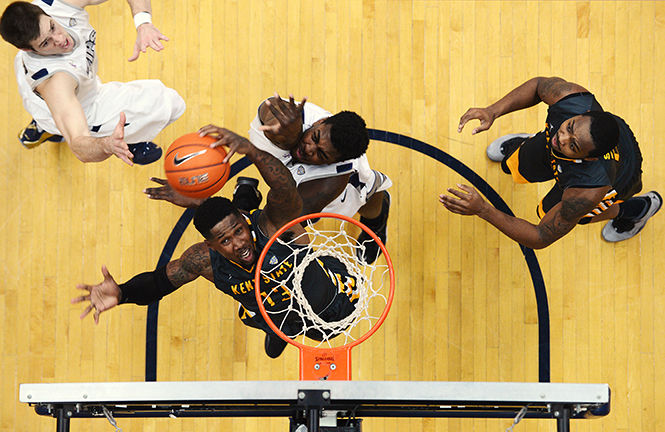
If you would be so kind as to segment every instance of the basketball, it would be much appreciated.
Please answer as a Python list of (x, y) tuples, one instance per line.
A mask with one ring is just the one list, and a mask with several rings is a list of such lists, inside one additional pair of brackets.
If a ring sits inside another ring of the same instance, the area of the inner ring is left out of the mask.
[(217, 140), (209, 136), (201, 136), (197, 133), (191, 133), (182, 136), (175, 140), (168, 149), (165, 158), (165, 172), (169, 185), (180, 194), (194, 198), (207, 198), (221, 189), (228, 179), (230, 171), (229, 163), (222, 163), (227, 154), (221, 146), (214, 148), (208, 147)]

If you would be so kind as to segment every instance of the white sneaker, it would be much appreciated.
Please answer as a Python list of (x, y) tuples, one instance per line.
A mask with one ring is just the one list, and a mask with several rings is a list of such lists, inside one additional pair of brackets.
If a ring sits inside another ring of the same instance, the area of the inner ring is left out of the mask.
[(515, 133), (502, 136), (493, 141), (487, 148), (486, 152), (489, 159), (495, 162), (501, 162), (507, 154), (511, 152), (513, 146), (521, 144), (524, 140), (533, 136), (533, 134), (521, 133)]
[(636, 221), (616, 221), (616, 219), (610, 220), (603, 228), (601, 233), (604, 240), (610, 242), (616, 242), (628, 239), (638, 234), (644, 227), (648, 219), (658, 212), (662, 205), (662, 197), (655, 191), (651, 191), (643, 195), (638, 196), (650, 199), (649, 207), (644, 215)]

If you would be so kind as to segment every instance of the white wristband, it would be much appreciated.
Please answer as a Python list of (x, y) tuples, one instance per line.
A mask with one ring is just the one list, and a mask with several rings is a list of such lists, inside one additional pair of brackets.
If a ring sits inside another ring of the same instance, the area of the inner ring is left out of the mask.
[(151, 16), (152, 15), (148, 12), (143, 11), (145, 12), (140, 12), (133, 16), (134, 20), (135, 26), (138, 29), (139, 26), (146, 23), (152, 23)]

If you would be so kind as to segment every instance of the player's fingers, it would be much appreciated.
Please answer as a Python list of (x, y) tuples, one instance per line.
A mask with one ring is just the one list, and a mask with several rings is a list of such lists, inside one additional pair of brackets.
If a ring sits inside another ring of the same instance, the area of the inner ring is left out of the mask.
[(444, 206), (448, 210), (454, 213), (459, 214), (463, 214), (465, 211), (464, 207), (459, 204), (459, 200), (457, 200), (448, 196), (441, 196), (440, 201)]
[(130, 166), (132, 166), (134, 165), (132, 159), (130, 158), (133, 158), (133, 154), (132, 156), (130, 152), (130, 155), (123, 154), (117, 155), (116, 155), (119, 159), (125, 163)]
[(124, 126), (126, 122), (126, 115), (124, 112), (120, 112), (119, 116), (119, 120), (118, 125), (121, 125), (124, 129)]
[(75, 297), (70, 300), (71, 304), (74, 304), (86, 301), (86, 299), (89, 299), (89, 296), (78, 296), (76, 297)]
[(154, 199), (164, 199), (164, 197), (168, 195), (167, 189), (163, 187), (158, 187), (160, 188), (147, 188), (143, 190), (144, 194), (148, 195), (149, 198)]
[(134, 48), (133, 52), (128, 61), (131, 62), (135, 61), (138, 58), (139, 54), (139, 49), (137, 45), (135, 45)]
[(483, 120), (479, 126), (473, 129), (472, 134), (473, 135), (477, 134), (478, 133), (489, 129), (490, 125), (488, 121)]
[(210, 144), (210, 148), (214, 148), (225, 145), (227, 144), (220, 138), (219, 140), (215, 141), (215, 142)]
[(159, 39), (166, 41), (167, 41), (171, 40), (166, 36), (160, 32), (159, 33)]
[(304, 97), (299, 106), (298, 105), (299, 111), (303, 111), (304, 109), (305, 104), (307, 101), (307, 97)]
[(107, 265), (102, 265), (101, 270), (102, 274), (105, 279), (112, 278), (112, 277), (106, 266)]
[(199, 135), (203, 136), (210, 135), (218, 136), (221, 129), (220, 127), (212, 124), (209, 124), (202, 127), (198, 130)]
[(95, 309), (94, 316), (93, 314), (95, 324), (97, 325), (99, 323), (99, 319), (100, 311), (97, 309)]
[(167, 185), (168, 183), (169, 182), (165, 179), (155, 177), (151, 177), (150, 180), (161, 185)]
[(74, 298), (71, 299), (71, 303), (74, 304), (90, 300), (90, 295), (86, 295), (88, 296), (78, 296)]
[(228, 153), (227, 154), (227, 155), (222, 162), (223, 163), (229, 163), (230, 160), (233, 154), (237, 153), (236, 152), (235, 148), (230, 148)]
[(462, 190), (468, 193), (471, 193), (475, 191), (476, 190), (472, 187), (465, 184), (457, 184), (457, 187)]
[(279, 128), (275, 125), (264, 125), (259, 127), (259, 130), (263, 132), (270, 132), (275, 133), (278, 129)]
[(283, 106), (279, 105), (280, 106), (277, 105), (282, 103), (281, 99), (278, 99), (276, 103), (267, 103), (267, 105), (271, 112), (278, 121), (280, 124), (284, 124), (286, 120), (286, 119), (283, 113)]
[(164, 47), (159, 40), (160, 39), (152, 39), (151, 41), (150, 39), (149, 46), (151, 47), (156, 51), (160, 51), (164, 49)]
[(80, 316), (80, 319), (83, 319), (92, 311), (93, 307), (90, 303), (84, 310)]
[(448, 188), (447, 191), (453, 195), (460, 199), (462, 199), (466, 198), (468, 194), (466, 193), (453, 188)]
[(93, 288), (89, 285), (85, 284), (77, 284), (76, 288), (81, 290), (85, 290), (89, 292)]

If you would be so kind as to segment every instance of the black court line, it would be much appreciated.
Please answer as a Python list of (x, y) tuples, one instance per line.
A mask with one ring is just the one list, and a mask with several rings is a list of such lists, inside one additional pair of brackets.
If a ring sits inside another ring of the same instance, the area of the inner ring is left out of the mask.
[[(462, 176), (484, 195), (490, 203), (500, 210), (512, 216), (515, 216), (506, 203), (490, 185), (472, 170), (460, 161), (441, 150), (423, 142), (406, 136), (382, 130), (368, 129), (370, 139), (398, 145), (419, 152), (432, 158), (447, 166)], [(519, 245), (525, 258), (531, 276), (536, 298), (538, 319), (539, 347), (539, 382), (550, 382), (550, 342), (549, 313), (547, 295), (542, 273), (536, 255), (532, 249)], [(156, 381), (157, 326), (159, 302), (155, 302), (148, 307), (148, 314), (146, 326), (146, 348), (145, 381)], [(164, 265), (170, 261), (174, 250), (184, 231), (191, 221), (195, 212), (191, 209), (187, 209), (176, 224), (166, 243), (158, 261), (157, 267)], [(246, 157), (231, 165), (230, 179), (250, 165)]]

